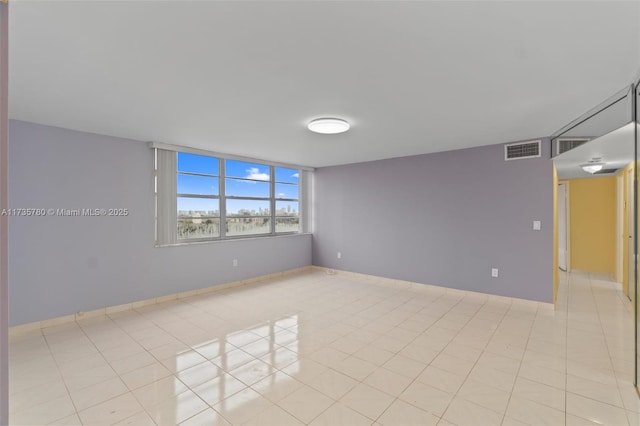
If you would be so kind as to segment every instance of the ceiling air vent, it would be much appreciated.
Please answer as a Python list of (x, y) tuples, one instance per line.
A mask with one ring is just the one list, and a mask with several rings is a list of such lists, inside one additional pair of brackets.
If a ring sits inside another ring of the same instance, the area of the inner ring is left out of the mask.
[(557, 138), (556, 141), (556, 156), (561, 154), (577, 147), (591, 140), (587, 138)]
[(506, 161), (510, 160), (532, 158), (539, 157), (541, 156), (541, 140), (536, 141), (522, 142), (509, 144), (505, 145), (505, 159)]

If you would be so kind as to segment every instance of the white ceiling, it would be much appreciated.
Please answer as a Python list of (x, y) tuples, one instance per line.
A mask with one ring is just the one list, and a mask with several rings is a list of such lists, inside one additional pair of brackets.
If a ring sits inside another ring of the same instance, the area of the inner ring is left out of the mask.
[[(372, 160), (535, 138), (548, 135), (630, 83), (640, 67), (640, 1), (563, 2), (307, 1), (173, 1), (10, 1), (10, 118), (140, 140), (151, 140), (300, 165), (322, 166)], [(311, 119), (323, 116), (348, 118), (353, 127), (347, 134), (330, 136), (311, 134), (304, 126)]]

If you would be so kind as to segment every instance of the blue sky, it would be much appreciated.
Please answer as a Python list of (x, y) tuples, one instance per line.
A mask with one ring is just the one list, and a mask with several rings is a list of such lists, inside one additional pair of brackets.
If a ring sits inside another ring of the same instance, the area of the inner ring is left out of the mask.
[[(178, 174), (178, 194), (219, 195), (219, 166), (217, 158), (184, 153), (178, 153), (178, 172), (206, 174), (211, 176), (202, 176)], [(225, 160), (226, 180), (226, 194), (230, 196), (249, 197), (269, 197), (270, 188), (269, 183), (269, 166), (253, 163), (231, 160)], [(274, 167), (276, 181), (275, 190), (277, 198), (298, 198), (299, 171), (294, 169), (279, 167)], [(218, 200), (208, 200), (178, 197), (178, 210), (219, 210)], [(241, 209), (256, 210), (268, 208), (268, 202), (245, 200), (229, 200), (227, 206), (228, 213), (233, 213)], [(290, 205), (293, 210), (298, 211), (298, 203), (290, 202), (277, 202), (276, 210)]]

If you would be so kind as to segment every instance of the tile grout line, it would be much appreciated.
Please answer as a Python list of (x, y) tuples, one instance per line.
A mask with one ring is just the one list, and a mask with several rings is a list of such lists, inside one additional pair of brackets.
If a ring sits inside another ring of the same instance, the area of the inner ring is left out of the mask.
[[(585, 289), (591, 297), (597, 318), (604, 340), (610, 364), (612, 368), (613, 377), (615, 382), (618, 393), (624, 406), (617, 379), (615, 376), (615, 370), (612, 363), (609, 346), (606, 340), (605, 334), (601, 319), (599, 306), (597, 302), (598, 298), (594, 294), (591, 274), (587, 273), (585, 280), (589, 289)], [(568, 386), (568, 378), (569, 374), (568, 369), (569, 354), (568, 347), (569, 340), (568, 336), (569, 322), (567, 320), (567, 336), (566, 343), (567, 351), (566, 355), (567, 363), (566, 381), (565, 400), (565, 420), (569, 414), (567, 410), (568, 395), (569, 393), (573, 394), (575, 393), (569, 391)], [(604, 404), (614, 408), (623, 410), (627, 419), (627, 423), (630, 424), (627, 410), (606, 402), (595, 399), (591, 397), (579, 394), (575, 394), (580, 397)], [(570, 300), (572, 294), (578, 291), (579, 288), (575, 282), (570, 277), (568, 278), (570, 291), (567, 296), (569, 306)], [(567, 319), (569, 320), (569, 308), (567, 306)], [(581, 415), (571, 414), (572, 415), (584, 419)], [(584, 420), (591, 421), (589, 419)]]
[(502, 423), (504, 423), (508, 416), (506, 416), (513, 394), (519, 375), (522, 365), (524, 357), (526, 353), (530, 338), (531, 338), (531, 333), (540, 308), (537, 304), (535, 314), (527, 335), (527, 340), (525, 344), (522, 358), (520, 360), (517, 371), (516, 370), (515, 376), (505, 409), (503, 416)]
[[(618, 395), (622, 404), (622, 409), (624, 410), (627, 421), (630, 425), (631, 420), (627, 411), (624, 404), (624, 400), (621, 393), (616, 374), (614, 365), (612, 359), (609, 343), (606, 338), (606, 333), (604, 327), (602, 323), (602, 318), (600, 314), (600, 307), (595, 296), (594, 291), (591, 274), (589, 274), (589, 285), (592, 297), (596, 306), (596, 311), (598, 318), (598, 322), (603, 335), (605, 338), (605, 343), (607, 350), (608, 358), (613, 374), (613, 378), (615, 382)], [(611, 405), (615, 407), (612, 403)]]
[[(448, 345), (456, 337), (453, 337), (438, 353), (415, 377), (403, 390), (402, 393), (417, 381), (419, 376), (430, 366), (432, 361), (440, 355)], [(426, 410), (416, 406), (410, 402), (402, 400), (398, 396), (394, 396), (394, 399), (391, 403), (373, 422), (377, 422), (396, 401), (400, 400), (400, 401), (426, 412)], [(435, 321), (421, 333), (399, 350), (395, 355), (399, 355), (401, 351), (412, 343), (421, 335), (435, 325), (438, 321)], [(464, 296), (445, 313), (444, 313), (437, 319), (440, 320), (464, 299)], [(432, 412), (428, 412), (442, 420), (444, 416), (450, 403), (449, 403), (443, 412), (441, 416), (439, 416)], [(447, 294), (443, 293), (429, 304), (437, 302), (441, 298)], [(457, 331), (456, 336), (460, 333), (461, 329)], [(472, 319), (469, 319), (466, 324)]]
[[(513, 300), (510, 299), (509, 308), (505, 310), (496, 328), (488, 339), (482, 349), (476, 348), (480, 350), (480, 354), (473, 364), (471, 368), (468, 373), (464, 377), (463, 385), (468, 378), (471, 373), (479, 360), (485, 352), (485, 348), (497, 331), (504, 318), (507, 314), (513, 305)], [(443, 347), (433, 359), (435, 360), (439, 355), (443, 353), (446, 348), (461, 332), (464, 327), (461, 327), (458, 331), (454, 337)], [(465, 322), (465, 326), (471, 322), (471, 321), (484, 306), (488, 303), (488, 299), (486, 297), (482, 304), (469, 319)], [(441, 416), (434, 415), (436, 413), (430, 413), (441, 419), (444, 419), (444, 416), (449, 408), (450, 404), (457, 395), (459, 387), (453, 395), (453, 397), (444, 410)], [(416, 382), (418, 377), (431, 365), (432, 360), (429, 364), (427, 364), (410, 384), (405, 387), (405, 390), (415, 382)], [(463, 300), (467, 296), (465, 295), (453, 306), (444, 314), (439, 318), (441, 318), (448, 313)], [(407, 401), (401, 400), (404, 402), (415, 407), (416, 406)], [(392, 403), (399, 399), (399, 397), (397, 397)], [(377, 418), (379, 419), (384, 413), (384, 412)], [(439, 298), (435, 300), (432, 302), (435, 303)], [(466, 400), (472, 404), (474, 402)], [(434, 322), (429, 328), (435, 324)], [(422, 410), (420, 407), (416, 407), (417, 408)]]
[[(67, 379), (64, 374), (60, 368), (58, 361), (52, 351), (52, 356), (57, 366), (61, 376), (69, 395), (71, 401), (75, 410), (75, 414), (82, 423), (82, 420), (80, 416), (80, 412), (100, 404), (105, 401), (99, 402), (90, 406), (86, 407), (82, 410), (78, 409), (76, 402), (73, 397), (67, 383)], [(88, 340), (100, 355), (100, 356), (109, 366), (113, 371), (113, 369), (102, 353), (102, 352), (95, 344), (95, 343), (86, 332), (79, 321), (74, 321), (77, 327)], [(43, 334), (47, 343), (49, 345), (48, 339), (46, 339), (46, 335), (44, 332), (45, 328), (41, 330), (43, 330)], [(109, 400), (118, 397), (123, 394), (119, 394), (115, 396), (106, 400)], [(95, 386), (93, 385), (86, 386), (77, 390), (82, 390), (91, 386)], [(105, 380), (95, 384), (103, 383)], [(117, 374), (114, 369), (113, 372)], [(60, 332), (64, 334), (64, 331)], [(119, 378), (119, 375), (116, 376)]]
[[(434, 324), (438, 321), (434, 321), (430, 326), (407, 343), (400, 349), (396, 352), (395, 352), (394, 356), (400, 355), (400, 352), (405, 348), (415, 341), (418, 337), (434, 326)], [(392, 405), (399, 399), (397, 396), (389, 395), (394, 398), (389, 405), (376, 419), (372, 419), (374, 423), (384, 415), (391, 405)], [(423, 368), (409, 384), (405, 386), (403, 392), (415, 382), (420, 374), (426, 370), (430, 364), (430, 363)], [(463, 300), (465, 296), (464, 296), (458, 300), (454, 305), (449, 308), (449, 310), (438, 317), (438, 320), (442, 319), (442, 318), (448, 313)], [(438, 297), (431, 301), (430, 301), (429, 305), (435, 303), (440, 299), (446, 295), (446, 292), (443, 292), (438, 295)], [(351, 378), (355, 380), (359, 383), (368, 386), (364, 381), (373, 373), (371, 373), (365, 377), (362, 381), (356, 379), (352, 377)], [(402, 401), (419, 409), (423, 411), (426, 411), (406, 401)], [(330, 406), (317, 416), (314, 419), (314, 420), (321, 415), (331, 407), (332, 406)], [(399, 291), (394, 292), (394, 294), (400, 294), (404, 291), (401, 290), (397, 290)], [(331, 367), (327, 367), (332, 370), (342, 374), (344, 374), (336, 370)], [(357, 312), (362, 312), (368, 308), (366, 308), (359, 311)], [(376, 303), (376, 305), (381, 303), (384, 301), (379, 301), (381, 302)], [(438, 353), (439, 355), (444, 349), (444, 348)], [(379, 368), (383, 368), (383, 366), (379, 366)], [(441, 416), (437, 416), (435, 417), (441, 418)], [(387, 335), (388, 334), (384, 334), (382, 337)], [(358, 313), (354, 313), (355, 316)], [(435, 415), (435, 413), (429, 413)], [(426, 305), (425, 308), (421, 309), (422, 310), (426, 308)], [(459, 330), (457, 334), (455, 335), (459, 334)], [(361, 326), (360, 329), (362, 328)], [(351, 356), (353, 355), (348, 355)], [(340, 401), (335, 401), (338, 402)]]

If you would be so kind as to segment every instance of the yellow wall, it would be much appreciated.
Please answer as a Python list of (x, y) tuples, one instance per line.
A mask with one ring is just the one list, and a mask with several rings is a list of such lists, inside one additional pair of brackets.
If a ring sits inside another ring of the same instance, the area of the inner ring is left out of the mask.
[(616, 233), (616, 177), (599, 177), (595, 178), (573, 179), (569, 180), (570, 195), (569, 199), (570, 213), (570, 246), (571, 268), (577, 270), (613, 274), (615, 273)]
[(553, 301), (556, 303), (559, 284), (559, 270), (558, 247), (558, 177), (556, 168), (554, 164), (553, 169), (553, 184), (554, 188), (553, 193), (553, 215), (554, 219), (553, 224), (553, 242), (554, 246), (553, 255), (553, 266), (554, 270), (553, 279)]

